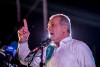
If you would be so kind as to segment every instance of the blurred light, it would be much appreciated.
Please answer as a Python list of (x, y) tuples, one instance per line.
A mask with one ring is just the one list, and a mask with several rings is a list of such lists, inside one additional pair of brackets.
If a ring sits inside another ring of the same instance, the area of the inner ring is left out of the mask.
[(94, 62), (95, 63), (94, 55), (93, 57), (92, 55)]
[(55, 45), (54, 41), (51, 41), (50, 45), (54, 46), (55, 47), (56, 47), (56, 43)]
[(48, 36), (50, 39), (50, 34), (48, 32)]
[(47, 39), (48, 38), (50, 38), (50, 35), (48, 31), (46, 34)]

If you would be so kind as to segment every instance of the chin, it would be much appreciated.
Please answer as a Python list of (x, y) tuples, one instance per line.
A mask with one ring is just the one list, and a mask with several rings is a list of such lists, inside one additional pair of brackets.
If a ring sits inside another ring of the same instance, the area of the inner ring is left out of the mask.
[(50, 39), (53, 41), (54, 41), (54, 38), (51, 37)]

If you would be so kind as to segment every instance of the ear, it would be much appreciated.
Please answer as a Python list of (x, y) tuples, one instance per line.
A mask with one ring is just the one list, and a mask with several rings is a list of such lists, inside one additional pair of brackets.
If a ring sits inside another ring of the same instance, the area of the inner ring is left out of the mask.
[(63, 32), (67, 32), (67, 27), (68, 26), (64, 25), (62, 27)]

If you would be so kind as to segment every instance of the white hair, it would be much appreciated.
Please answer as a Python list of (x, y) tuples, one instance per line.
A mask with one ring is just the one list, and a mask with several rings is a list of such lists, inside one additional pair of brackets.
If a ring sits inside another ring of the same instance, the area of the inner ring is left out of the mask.
[(56, 14), (54, 15), (53, 15), (49, 18), (50, 20), (57, 16), (64, 16), (68, 21), (69, 23), (70, 21), (69, 17), (63, 14)]
[(61, 23), (67, 25), (69, 31), (70, 37), (71, 35), (71, 23), (69, 17), (63, 14), (54, 14), (56, 15), (52, 15), (49, 19), (50, 20), (56, 17), (64, 17), (67, 21), (68, 22), (63, 22)]

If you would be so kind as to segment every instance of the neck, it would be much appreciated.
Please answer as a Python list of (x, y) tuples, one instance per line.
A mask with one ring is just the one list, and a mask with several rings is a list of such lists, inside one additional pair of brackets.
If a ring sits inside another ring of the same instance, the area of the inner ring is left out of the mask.
[(64, 34), (59, 40), (55, 40), (56, 46), (59, 47), (60, 46), (59, 43), (64, 39), (67, 37), (69, 37), (69, 34)]

